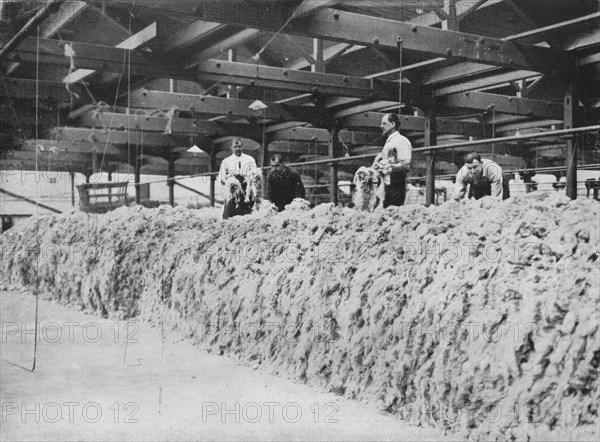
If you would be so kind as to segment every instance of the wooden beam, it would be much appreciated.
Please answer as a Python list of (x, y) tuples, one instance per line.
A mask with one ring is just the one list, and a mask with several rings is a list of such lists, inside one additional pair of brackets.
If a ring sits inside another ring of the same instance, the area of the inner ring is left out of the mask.
[[(166, 64), (157, 59), (151, 53), (78, 42), (73, 42), (71, 45), (76, 54), (75, 59), (76, 65), (83, 69), (100, 70), (119, 73), (123, 71), (124, 60), (127, 60), (127, 66), (131, 68), (131, 75), (141, 75), (162, 78), (169, 78), (193, 80), (193, 76), (188, 72), (176, 66)], [(70, 67), (70, 59), (64, 56), (63, 42), (51, 39), (40, 39), (39, 65), (62, 66), (67, 72)], [(35, 64), (38, 59), (36, 38), (28, 37), (13, 51), (13, 61), (25, 62)]]
[[(600, 13), (592, 13), (584, 16), (528, 31), (503, 38), (504, 41), (533, 43), (537, 43), (557, 34), (563, 35), (568, 33), (575, 29), (580, 29), (583, 31), (594, 31), (600, 22)], [(428, 85), (439, 83), (446, 83), (450, 81), (463, 81), (472, 79), (486, 75), (497, 70), (480, 63), (462, 63), (444, 67), (421, 74), (423, 84)], [(426, 62), (431, 65), (434, 65), (445, 59), (439, 58)], [(567, 41), (563, 50), (574, 49)], [(576, 44), (584, 44), (585, 42), (574, 43)], [(408, 70), (412, 66), (407, 66)]]
[[(427, 53), (431, 55), (483, 63), (515, 69), (524, 69), (539, 72), (551, 72), (570, 58), (564, 51), (518, 43), (488, 37), (482, 38), (477, 35), (443, 30), (353, 13), (331, 8), (322, 8), (314, 11), (310, 16), (292, 20), (286, 25), (285, 32), (288, 33), (364, 45), (377, 45), (396, 48), (398, 37), (402, 38), (405, 49)], [(258, 2), (248, 5), (238, 2), (198, 2), (192, 5), (181, 2), (177, 6), (173, 5), (172, 10), (199, 15), (203, 20), (240, 25), (277, 32), (290, 17), (298, 3), (293, 1), (278, 5), (271, 2)], [(152, 0), (142, 0), (137, 3), (138, 7), (160, 7), (160, 3)], [(131, 0), (115, 0), (114, 3), (128, 7), (132, 6)], [(252, 13), (242, 10), (251, 7)]]
[[(103, 112), (100, 117), (93, 111), (89, 111), (80, 117), (80, 125), (87, 127), (95, 127), (101, 130), (123, 130), (129, 128), (146, 132), (166, 133), (169, 118), (162, 116), (152, 116), (141, 114), (126, 114)], [(210, 121), (204, 121), (196, 119), (172, 117), (170, 127), (171, 133), (180, 136), (200, 135), (211, 137), (231, 135), (254, 139), (260, 138), (261, 132), (256, 125), (240, 123), (230, 123)]]
[(160, 44), (160, 50), (166, 52), (188, 50), (202, 43), (203, 40), (209, 37), (227, 26), (220, 23), (208, 22), (201, 20), (197, 20), (177, 31), (173, 35), (164, 37)]
[(211, 58), (215, 58), (225, 53), (229, 50), (245, 44), (261, 35), (261, 31), (256, 29), (248, 28), (249, 29), (244, 29), (209, 46), (204, 48), (199, 52), (193, 55), (189, 63), (185, 64), (187, 68), (192, 67), (196, 65), (200, 62)]
[[(437, 121), (437, 132), (440, 134), (463, 134), (469, 136), (480, 137), (485, 133), (482, 125), (478, 123), (439, 118)], [(361, 114), (350, 115), (339, 119), (338, 124), (342, 127), (350, 128), (353, 127), (380, 127), (382, 117), (386, 114), (379, 112), (366, 112)], [(425, 132), (425, 117), (420, 117), (401, 115), (400, 117), (402, 130), (414, 131), (421, 132)]]
[(97, 153), (112, 155), (120, 155), (124, 152), (112, 144), (106, 144), (106, 146), (97, 146), (89, 142), (75, 141), (70, 141), (51, 139), (40, 139), (38, 140), (25, 140), (21, 146), (21, 151), (33, 152), (37, 151), (50, 156), (55, 155), (61, 155), (65, 153), (73, 153), (92, 154), (96, 148)]
[(536, 43), (557, 35), (567, 35), (571, 34), (573, 30), (588, 31), (596, 29), (600, 21), (600, 12), (596, 12), (591, 14), (590, 14), (565, 21), (542, 27), (510, 36), (506, 40), (516, 40), (529, 43)]
[(379, 99), (384, 99), (397, 91), (397, 84), (391, 82), (341, 75), (291, 70), (267, 66), (260, 66), (253, 64), (228, 62), (220, 60), (208, 60), (197, 65), (199, 70), (195, 77), (200, 81), (225, 81), (230, 84), (275, 88), (298, 92), (318, 93), (328, 95), (340, 95), (360, 98)]
[[(229, 99), (217, 97), (144, 90), (138, 90), (131, 94), (130, 101), (131, 107), (158, 109), (168, 109), (174, 105), (181, 111), (190, 111), (193, 106), (195, 112), (200, 113), (232, 116), (246, 118), (255, 118), (254, 114), (249, 107), (253, 100)], [(320, 125), (327, 122), (328, 118), (317, 108), (313, 106), (300, 106), (272, 103), (267, 102), (264, 118), (277, 121), (302, 121), (316, 125)]]
[(534, 117), (553, 119), (562, 119), (563, 115), (563, 103), (500, 95), (482, 92), (460, 92), (438, 98), (437, 103), (441, 106), (452, 108), (463, 108), (485, 110), (489, 110), (493, 109), (497, 112)]
[[(153, 40), (157, 35), (158, 31), (156, 22), (153, 23), (139, 32), (133, 35), (116, 46), (115, 48), (131, 50), (138, 49), (144, 46)], [(89, 69), (77, 69), (63, 79), (63, 82), (68, 84), (80, 81), (88, 76), (93, 74), (96, 71)]]
[(507, 85), (512, 81), (533, 78), (539, 76), (536, 72), (528, 71), (517, 71), (503, 72), (500, 70), (498, 74), (488, 76), (484, 78), (479, 78), (475, 80), (468, 82), (446, 85), (437, 85), (430, 89), (436, 97), (457, 93), (476, 90), (481, 91), (501, 85), (505, 84)]
[[(12, 99), (36, 99), (36, 81), (34, 80), (5, 77), (1, 80), (2, 84), (0, 88), (0, 97)], [(69, 99), (70, 95), (62, 83), (41, 80), (37, 82), (38, 96), (40, 100), (46, 100), (56, 102), (61, 102)], [(77, 85), (72, 88), (73, 92), (79, 93), (83, 93), (83, 89)]]
[(147, 147), (164, 147), (164, 148), (181, 146), (183, 144), (178, 142), (170, 135), (151, 133), (144, 133), (141, 131), (107, 130), (69, 127), (53, 128), (50, 133), (53, 138), (64, 141), (71, 141), (101, 145), (107, 143), (127, 145), (143, 145)]
[[(325, 65), (340, 55), (350, 53), (366, 47), (358, 45), (353, 45), (349, 43), (339, 43), (323, 50), (323, 61)], [(307, 58), (304, 57), (296, 59), (284, 63), (284, 68), (289, 69), (300, 70), (309, 67), (312, 63)]]
[[(294, 34), (362, 45), (380, 45), (384, 47), (397, 48), (397, 38), (402, 38), (404, 48), (435, 56), (482, 63), (514, 69), (525, 69), (540, 72), (551, 72), (570, 58), (564, 51), (513, 42), (471, 34), (450, 31), (358, 14), (331, 8), (316, 10), (310, 17), (293, 20), (286, 26), (284, 32)], [(274, 31), (278, 29), (271, 20), (254, 21), (241, 14), (225, 14), (226, 3), (222, 3), (220, 8), (216, 5), (204, 8), (203, 19), (213, 21), (241, 25)], [(269, 10), (266, 4), (256, 6), (264, 8), (263, 14), (267, 14)]]
[[(76, 17), (88, 6), (84, 1), (71, 1), (60, 4), (58, 11), (52, 14), (39, 25), (39, 35), (43, 38), (49, 38), (55, 34)], [(6, 75), (9, 75), (17, 69), (20, 63), (10, 63), (6, 71)]]
[[(12, 161), (32, 163), (35, 169), (36, 160), (40, 170), (70, 170), (73, 168), (72, 164), (84, 165), (91, 170), (94, 163), (101, 164), (104, 157), (104, 165), (107, 166), (109, 162), (127, 162), (128, 158), (126, 153), (112, 154), (95, 153), (89, 152), (85, 153), (81, 152), (65, 152), (51, 153), (43, 152), (42, 154), (27, 150), (15, 150), (7, 153), (3, 161), (11, 162)], [(66, 167), (59, 167), (62, 165)]]
[[(297, 127), (289, 129), (284, 129), (269, 133), (269, 141), (299, 141), (323, 143), (330, 143), (330, 132), (326, 129), (307, 127)], [(362, 145), (372, 143), (374, 138), (373, 133), (343, 130), (338, 132), (340, 137), (346, 144), (355, 145)]]

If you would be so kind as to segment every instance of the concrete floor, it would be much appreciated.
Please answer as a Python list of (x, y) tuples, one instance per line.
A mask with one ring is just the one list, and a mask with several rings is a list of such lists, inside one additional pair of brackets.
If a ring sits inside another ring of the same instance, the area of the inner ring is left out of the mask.
[[(208, 354), (185, 342), (173, 342), (163, 338), (161, 331), (140, 323), (99, 319), (48, 301), (39, 301), (39, 337), (35, 372), (30, 371), (33, 353), (34, 297), (28, 292), (1, 291), (0, 296), (2, 330), (0, 388), (2, 418), (0, 440), (361, 440), (428, 441), (457, 440), (443, 436), (436, 430), (414, 427), (378, 411), (371, 405), (349, 400), (245, 367), (226, 357)], [(129, 325), (128, 343), (126, 329)]]

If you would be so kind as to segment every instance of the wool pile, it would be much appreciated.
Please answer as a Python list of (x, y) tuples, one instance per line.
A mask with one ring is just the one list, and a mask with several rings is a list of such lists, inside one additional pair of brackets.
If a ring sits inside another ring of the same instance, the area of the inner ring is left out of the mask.
[(471, 202), (451, 202), (435, 207), (415, 205), (364, 212), (323, 204), (311, 210), (297, 201), (279, 214), (266, 211), (222, 221), (217, 210), (162, 207), (156, 209), (121, 208), (104, 215), (52, 215), (20, 224), (1, 236), (3, 286), (38, 285), (40, 296), (111, 318), (140, 317), (207, 350), (237, 358), (245, 363), (352, 398), (365, 400), (414, 424), (434, 426), (471, 440), (586, 440), (598, 437), (599, 293), (600, 210), (596, 201), (582, 200), (571, 201), (556, 194), (533, 194), (500, 202), (487, 198)]

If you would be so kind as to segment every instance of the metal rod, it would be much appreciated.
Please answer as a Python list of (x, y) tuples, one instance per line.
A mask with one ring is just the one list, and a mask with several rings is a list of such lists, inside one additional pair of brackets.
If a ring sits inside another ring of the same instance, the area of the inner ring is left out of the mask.
[[(517, 169), (503, 171), (503, 173), (512, 174), (510, 173), (529, 172), (557, 172), (566, 171), (566, 166), (556, 166), (554, 167), (537, 168)], [(592, 170), (596, 169), (600, 170), (600, 163), (595, 163), (597, 164), (579, 165), (577, 169), (584, 170)], [(436, 178), (441, 179), (449, 179), (456, 176), (454, 174), (450, 175), (447, 174), (443, 175), (436, 175)], [(416, 180), (423, 179), (423, 177), (410, 177), (406, 180)], [(580, 182), (585, 182), (583, 181), (577, 181)]]
[(0, 192), (16, 198), (19, 199), (35, 204), (39, 205), (41, 207), (56, 213), (62, 213), (61, 211), (52, 207), (30, 198), (14, 193), (5, 189), (0, 188)]
[(169, 205), (173, 206), (175, 205), (174, 198), (174, 187), (175, 181), (174, 183), (175, 171), (175, 157), (171, 155), (168, 159), (168, 174), (167, 178), (168, 178), (167, 184), (168, 184)]
[[(600, 130), (600, 124), (594, 126), (590, 126), (565, 130), (550, 131), (543, 133), (522, 135), (491, 139), (486, 139), (474, 141), (467, 141), (463, 142), (418, 148), (411, 150), (415, 152), (450, 149), (457, 147), (466, 146), (488, 144), (492, 142), (498, 142), (519, 140), (541, 138), (553, 136), (570, 135)], [(376, 157), (377, 153), (345, 157), (340, 157), (333, 159), (317, 160), (298, 163), (289, 163), (288, 166), (301, 166), (344, 162)], [(220, 172), (211, 172), (207, 173), (203, 173), (186, 176), (186, 178), (191, 178), (203, 176), (216, 176)], [(514, 172), (531, 170), (536, 171), (540, 169), (521, 169)], [(164, 182), (165, 180), (150, 181), (150, 183)], [(556, 170), (565, 170), (563, 167)], [(270, 169), (270, 167), (266, 167), (262, 169)], [(579, 166), (580, 169), (586, 166)]]

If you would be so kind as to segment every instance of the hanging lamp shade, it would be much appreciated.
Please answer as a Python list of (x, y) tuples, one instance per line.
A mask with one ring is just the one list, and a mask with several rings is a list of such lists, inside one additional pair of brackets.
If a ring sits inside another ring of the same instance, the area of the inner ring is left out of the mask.
[(194, 154), (207, 153), (204, 151), (195, 144), (193, 146), (188, 149), (187, 148), (187, 152), (189, 152)]

